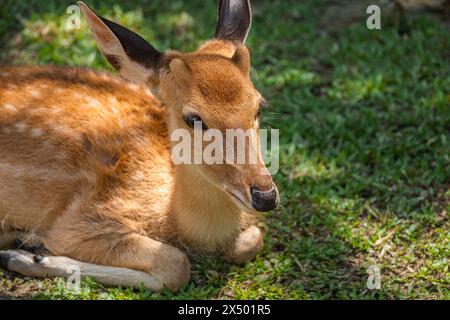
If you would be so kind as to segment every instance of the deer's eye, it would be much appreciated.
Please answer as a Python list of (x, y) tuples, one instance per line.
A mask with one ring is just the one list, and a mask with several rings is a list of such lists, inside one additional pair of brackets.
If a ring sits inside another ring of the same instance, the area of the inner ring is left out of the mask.
[(263, 99), (260, 103), (258, 111), (256, 115), (255, 119), (259, 119), (262, 109), (265, 109), (269, 107), (269, 102), (267, 100)]
[(189, 127), (194, 128), (196, 122), (201, 122), (201, 126), (204, 131), (206, 128), (206, 127), (202, 120), (199, 116), (195, 115), (187, 115), (183, 117), (186, 123)]
[(258, 109), (255, 119), (256, 120), (258, 120), (260, 117), (261, 113), (261, 109), (262, 108)]

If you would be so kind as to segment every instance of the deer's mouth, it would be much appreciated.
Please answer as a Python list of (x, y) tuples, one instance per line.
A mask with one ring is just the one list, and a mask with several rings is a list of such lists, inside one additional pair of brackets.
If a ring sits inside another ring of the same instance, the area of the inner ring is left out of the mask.
[(241, 196), (237, 195), (234, 193), (228, 190), (225, 191), (231, 196), (231, 197), (234, 201), (242, 210), (249, 211), (250, 208), (250, 211), (254, 211), (254, 209), (253, 208), (248, 206), (242, 198), (241, 200)]

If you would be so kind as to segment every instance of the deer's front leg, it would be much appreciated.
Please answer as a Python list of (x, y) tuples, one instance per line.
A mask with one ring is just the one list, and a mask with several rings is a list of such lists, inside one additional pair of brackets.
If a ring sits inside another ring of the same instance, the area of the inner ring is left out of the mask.
[(177, 290), (188, 282), (190, 277), (190, 263), (186, 254), (180, 250), (170, 245), (157, 241), (145, 236), (135, 234), (123, 240), (118, 251), (112, 256), (111, 265), (114, 266), (128, 268), (145, 271), (160, 280), (163, 287), (156, 290), (162, 289), (166, 287), (172, 290)]
[(232, 251), (229, 255), (229, 261), (236, 264), (242, 264), (246, 262), (254, 259), (258, 253), (262, 251), (263, 247), (263, 235), (260, 229), (256, 226), (252, 226), (242, 232), (241, 232), (236, 240)]
[(13, 250), (0, 251), (0, 267), (10, 271), (16, 272), (25, 276), (41, 278), (54, 277), (60, 277), (68, 279), (75, 276), (84, 277), (90, 277), (102, 284), (110, 286), (116, 286), (140, 288), (142, 284), (144, 287), (156, 290), (163, 288), (161, 280), (145, 272), (124, 268), (106, 266), (82, 262), (65, 257), (47, 256), (37, 255), (27, 251), (17, 249)]
[(166, 287), (172, 290), (177, 290), (188, 282), (190, 275), (190, 264), (186, 254), (174, 247), (136, 233), (133, 233), (112, 239), (111, 234), (100, 237), (91, 237), (83, 239), (83, 237), (78, 234), (73, 241), (65, 237), (62, 239), (57, 236), (54, 238), (50, 237), (44, 240), (45, 245), (54, 255), (65, 256), (85, 262), (94, 263), (100, 265), (131, 269), (143, 271), (151, 275), (155, 281), (152, 281), (151, 290), (159, 291)]

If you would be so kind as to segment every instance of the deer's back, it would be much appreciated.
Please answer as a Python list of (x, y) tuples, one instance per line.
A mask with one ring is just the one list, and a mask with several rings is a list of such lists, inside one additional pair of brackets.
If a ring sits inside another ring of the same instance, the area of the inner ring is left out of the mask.
[[(70, 205), (73, 198), (89, 189), (99, 197), (108, 197), (108, 193), (118, 193), (126, 199), (133, 194), (139, 199), (145, 198), (143, 189), (155, 186), (161, 179), (160, 175), (170, 176), (170, 171), (165, 114), (159, 103), (148, 91), (108, 75), (80, 69), (51, 67), (13, 67), (15, 68), (0, 68), (0, 222), (20, 228), (38, 228), (46, 226)], [(124, 190), (129, 190), (130, 194), (124, 194)]]

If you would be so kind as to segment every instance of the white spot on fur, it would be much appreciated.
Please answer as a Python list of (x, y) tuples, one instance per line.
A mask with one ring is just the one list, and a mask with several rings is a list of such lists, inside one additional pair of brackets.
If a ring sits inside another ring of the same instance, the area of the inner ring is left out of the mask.
[(129, 84), (128, 87), (133, 90), (138, 91), (140, 88), (141, 87), (135, 84)]
[(0, 172), (4, 175), (8, 175), (16, 178), (27, 177), (38, 178), (41, 180), (56, 181), (67, 180), (65, 181), (84, 180), (90, 182), (91, 184), (96, 181), (96, 176), (91, 173), (86, 171), (74, 172), (70, 172), (57, 168), (30, 166), (19, 165), (18, 163), (5, 162), (0, 159)]
[(53, 127), (53, 129), (54, 131), (64, 135), (72, 135), (73, 133), (72, 129), (71, 128), (60, 125), (57, 125)]
[(44, 129), (38, 128), (34, 128), (31, 130), (31, 134), (33, 137), (37, 137), (42, 136), (44, 131), (42, 130)]
[(27, 126), (28, 125), (23, 122), (20, 122), (15, 125), (16, 129), (20, 132), (24, 132), (26, 130)]
[(87, 102), (90, 107), (95, 108), (101, 108), (102, 106), (102, 105), (98, 99), (93, 98), (89, 98)]
[(111, 105), (117, 105), (118, 103), (118, 102), (117, 98), (113, 96), (109, 96), (108, 99), (108, 103)]
[(85, 100), (86, 98), (86, 97), (79, 93), (73, 93), (71, 96), (72, 98), (80, 100)]
[(125, 121), (121, 119), (119, 119), (118, 122), (119, 127), (122, 128), (126, 127), (126, 121)]
[(4, 104), (3, 107), (7, 110), (12, 112), (16, 112), (17, 110), (17, 109), (14, 105), (10, 104)]
[(109, 80), (110, 76), (109, 75), (105, 73), (101, 73), (100, 76), (101, 79), (104, 80)]
[(35, 98), (39, 98), (41, 96), (41, 92), (35, 89), (31, 89), (29, 92), (31, 96)]
[(46, 110), (43, 108), (36, 108), (32, 110), (31, 109), (30, 114), (37, 114), (42, 113)]
[(67, 154), (62, 152), (59, 152), (55, 154), (55, 157), (60, 160), (68, 160), (69, 158)]

